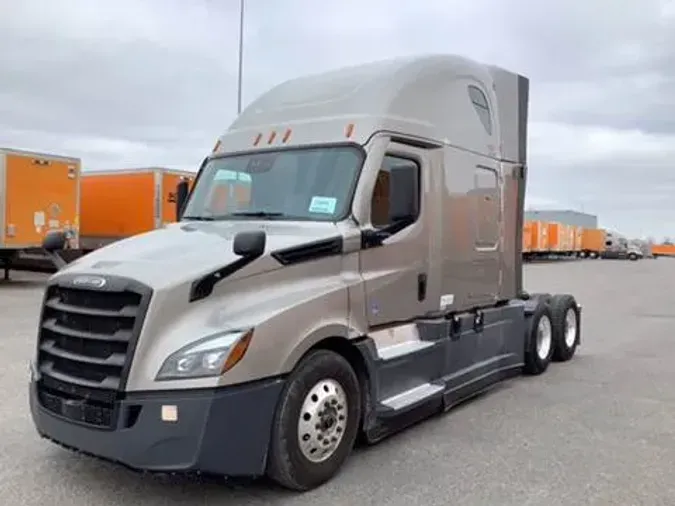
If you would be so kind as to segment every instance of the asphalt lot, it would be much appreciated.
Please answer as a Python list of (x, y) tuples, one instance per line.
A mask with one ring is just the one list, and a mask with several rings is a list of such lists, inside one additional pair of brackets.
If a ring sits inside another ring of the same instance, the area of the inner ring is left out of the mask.
[(298, 497), (264, 484), (229, 486), (213, 480), (168, 479), (141, 475), (65, 451), (38, 438), (30, 420), (27, 405), (28, 359), (33, 350), (43, 276), (15, 273), (10, 284), (0, 282), (0, 354), (4, 363), (0, 370), (0, 491), (4, 504), (65, 506), (118, 505), (289, 505), (487, 505), (491, 506), (526, 505), (675, 505), (675, 387), (675, 341), (672, 326), (675, 321), (675, 260), (661, 259), (636, 262), (591, 260), (526, 266), (526, 287), (529, 291), (572, 292), (583, 306), (583, 344), (573, 362), (552, 365), (542, 377), (515, 379), (448, 413), (418, 425), (373, 447), (356, 451), (339, 477), (319, 490)]

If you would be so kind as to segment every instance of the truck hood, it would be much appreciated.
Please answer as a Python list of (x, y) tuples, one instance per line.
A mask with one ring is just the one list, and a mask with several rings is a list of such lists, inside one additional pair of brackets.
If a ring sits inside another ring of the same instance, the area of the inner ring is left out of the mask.
[(192, 281), (241, 258), (233, 253), (233, 239), (238, 232), (249, 230), (265, 230), (267, 237), (265, 254), (242, 270), (233, 274), (231, 280), (278, 269), (284, 267), (269, 254), (274, 251), (340, 235), (338, 228), (334, 223), (300, 222), (269, 222), (235, 221), (231, 222), (190, 222), (174, 223), (161, 229), (134, 236), (114, 243), (86, 255), (68, 265), (55, 275), (73, 274), (111, 275), (132, 278), (156, 289)]

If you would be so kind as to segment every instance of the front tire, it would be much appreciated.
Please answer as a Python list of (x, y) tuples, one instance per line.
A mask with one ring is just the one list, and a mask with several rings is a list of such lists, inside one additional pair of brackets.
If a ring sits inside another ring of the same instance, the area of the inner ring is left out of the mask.
[(278, 405), (273, 428), (266, 475), (283, 487), (297, 491), (306, 491), (317, 487), (331, 479), (340, 469), (351, 453), (358, 431), (361, 415), (361, 395), (358, 377), (346, 359), (334, 352), (326, 350), (317, 350), (304, 357), (289, 378)]

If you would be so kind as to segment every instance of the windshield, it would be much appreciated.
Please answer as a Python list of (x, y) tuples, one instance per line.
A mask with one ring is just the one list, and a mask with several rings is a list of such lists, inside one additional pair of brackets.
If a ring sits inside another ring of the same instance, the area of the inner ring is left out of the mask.
[(183, 220), (271, 219), (326, 221), (337, 221), (345, 218), (349, 213), (352, 195), (363, 161), (363, 152), (356, 146), (335, 146), (328, 147), (288, 149), (281, 151), (246, 154), (212, 159), (204, 166), (184, 212)]

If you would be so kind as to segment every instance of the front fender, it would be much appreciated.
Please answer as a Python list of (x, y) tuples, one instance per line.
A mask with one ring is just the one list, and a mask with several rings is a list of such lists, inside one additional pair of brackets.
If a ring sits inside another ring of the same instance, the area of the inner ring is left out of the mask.
[[(208, 388), (243, 383), (285, 374), (290, 371), (303, 354), (316, 343), (328, 337), (350, 337), (349, 312), (349, 287), (360, 282), (357, 276), (345, 276), (342, 268), (345, 257), (334, 257), (307, 264), (290, 267), (229, 283), (225, 282), (208, 298), (195, 303), (188, 303), (189, 286), (177, 287), (167, 293), (156, 293), (150, 306), (146, 323), (134, 357), (127, 386), (129, 391), (144, 391), (195, 388)], [(156, 374), (167, 357), (185, 345), (221, 331), (255, 327), (249, 348), (241, 361), (223, 376), (210, 378), (164, 381), (155, 381)]]

